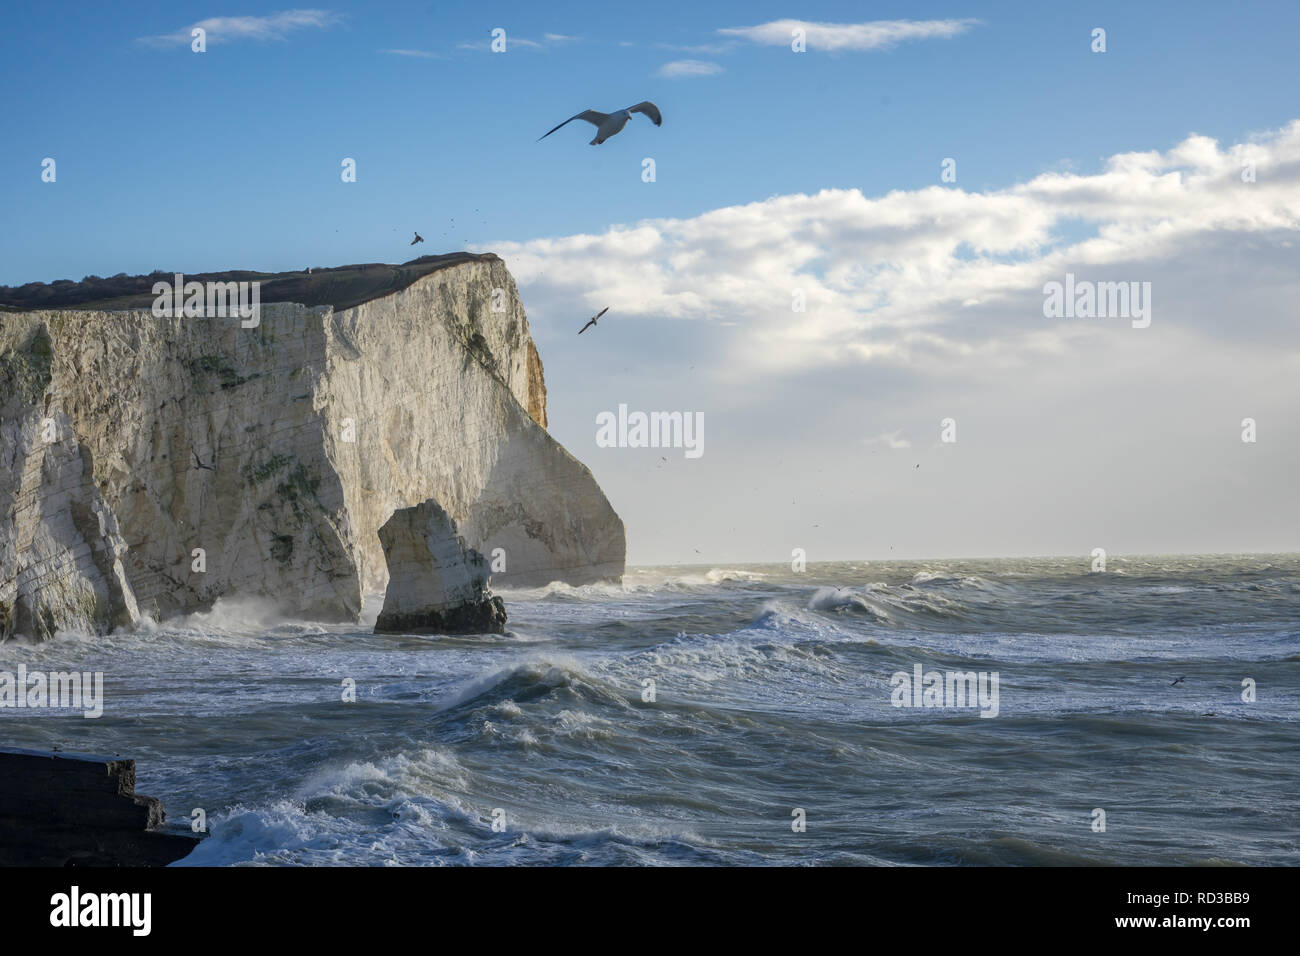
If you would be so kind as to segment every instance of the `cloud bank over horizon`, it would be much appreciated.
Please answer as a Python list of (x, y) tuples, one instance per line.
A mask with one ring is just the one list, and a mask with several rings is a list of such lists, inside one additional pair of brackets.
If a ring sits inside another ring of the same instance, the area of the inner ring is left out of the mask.
[[(780, 196), (682, 218), (647, 219), (597, 232), (482, 245), (504, 257), (521, 289), (546, 364), (553, 433), (595, 472), (630, 528), (630, 560), (641, 564), (681, 560), (684, 541), (709, 542), (706, 560), (787, 560), (790, 546), (808, 547), (810, 559), (1041, 554), (1273, 550), (1293, 549), (1299, 512), (1291, 486), (1300, 465), (1300, 425), (1293, 412), (1300, 373), (1300, 269), (1300, 120), (1227, 146), (1193, 133), (1168, 149), (1116, 153), (1096, 173), (1046, 172), (1005, 188), (975, 192), (946, 184), (870, 197), (853, 188)], [(696, 463), (595, 445), (593, 417), (626, 401), (631, 408), (705, 412), (710, 451)], [(1142, 329), (1125, 317), (1054, 318), (1044, 315), (1045, 285), (1070, 275), (1085, 281), (1150, 283), (1151, 322)], [(571, 321), (609, 305), (597, 335), (575, 347)], [(1242, 420), (1258, 422), (1259, 443), (1241, 442)], [(954, 444), (940, 440), (944, 420), (956, 422)], [(669, 502), (712, 501), (705, 513)]]
[[(854, 362), (908, 365), (929, 356), (959, 357), (997, 340), (1009, 356), (1016, 352), (1058, 349), (1080, 333), (1113, 330), (1115, 324), (1050, 322), (1042, 315), (1043, 285), (1070, 272), (1102, 281), (1148, 281), (1158, 266), (1200, 249), (1218, 264), (1223, 242), (1260, 241), (1288, 249), (1300, 221), (1300, 126), (1300, 120), (1227, 148), (1194, 133), (1168, 150), (1114, 154), (1096, 174), (1047, 172), (1009, 188), (977, 192), (941, 185), (868, 197), (856, 189), (828, 189), (711, 210), (694, 217), (616, 224), (601, 233), (483, 244), (506, 258), (516, 279), (532, 296), (578, 298), (594, 309), (610, 304), (622, 315), (721, 322), (741, 321), (757, 347), (736, 357), (769, 372)], [(1008, 319), (989, 321), (990, 310), (1001, 306)], [(802, 295), (805, 309), (796, 312), (794, 300)], [(1168, 304), (1169, 289), (1155, 291)]]

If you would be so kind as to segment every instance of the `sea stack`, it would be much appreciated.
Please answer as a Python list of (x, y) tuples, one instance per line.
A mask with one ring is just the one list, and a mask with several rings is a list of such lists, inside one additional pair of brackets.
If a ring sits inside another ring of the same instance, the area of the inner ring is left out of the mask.
[(383, 608), (376, 622), (375, 633), (501, 633), (507, 617), (502, 599), (492, 596), (488, 588), (489, 572), (484, 556), (464, 543), (452, 518), (432, 498), (416, 506), (397, 510), (378, 532), (387, 562), (389, 579)]

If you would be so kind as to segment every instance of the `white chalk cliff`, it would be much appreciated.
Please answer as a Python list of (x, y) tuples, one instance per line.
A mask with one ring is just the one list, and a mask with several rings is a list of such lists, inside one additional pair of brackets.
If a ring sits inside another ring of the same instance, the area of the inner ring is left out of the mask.
[(454, 520), (466, 542), (492, 562), (493, 582), (505, 586), (618, 579), (624, 569), (624, 527), (589, 471), (547, 433), (542, 369), (512, 277), (495, 256), (467, 256), (394, 292), (345, 309), (264, 302), (256, 329), (229, 318), (156, 318), (148, 311), (44, 311), (0, 314), (0, 640), (14, 632), (43, 639), (59, 628), (107, 627), (207, 608), (219, 597), (260, 597), (289, 613), (320, 620), (356, 620), (364, 592), (384, 589), (388, 573), (378, 531), (396, 511), (432, 499)]

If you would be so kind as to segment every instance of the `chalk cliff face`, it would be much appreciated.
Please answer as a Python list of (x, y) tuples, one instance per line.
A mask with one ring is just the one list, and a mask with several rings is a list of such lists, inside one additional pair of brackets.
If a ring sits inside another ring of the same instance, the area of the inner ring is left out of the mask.
[(343, 310), (286, 303), (262, 304), (260, 325), (246, 330), (236, 318), (155, 318), (148, 312), (44, 311), (0, 315), (0, 632), (43, 637), (57, 627), (103, 626), (205, 608), (221, 596), (265, 598), (296, 615), (327, 620), (355, 620), (364, 592), (384, 588), (388, 574), (377, 530), (398, 510), (432, 498), (447, 510), (469, 545), (492, 561), (494, 582), (506, 586), (619, 578), (624, 568), (624, 527), (588, 471), (545, 432), (545, 387), (541, 367), (512, 278), (496, 256), (454, 262), (393, 293)]

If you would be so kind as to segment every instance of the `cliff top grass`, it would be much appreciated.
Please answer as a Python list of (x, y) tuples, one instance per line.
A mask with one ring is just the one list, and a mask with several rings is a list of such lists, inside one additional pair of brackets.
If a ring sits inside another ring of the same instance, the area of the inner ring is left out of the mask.
[[(444, 268), (468, 262), (499, 261), (495, 254), (455, 253), (425, 256), (400, 264), (368, 263), (290, 272), (271, 273), (241, 270), (183, 275), (186, 282), (260, 281), (260, 302), (295, 302), (310, 306), (329, 305), (340, 311), (400, 291), (423, 277)], [(69, 310), (98, 311), (149, 309), (155, 300), (152, 288), (156, 281), (173, 281), (174, 274), (159, 270), (147, 275), (128, 276), (122, 273), (107, 279), (89, 275), (79, 282), (60, 280), (49, 283), (32, 282), (18, 287), (0, 286), (0, 311)]]

